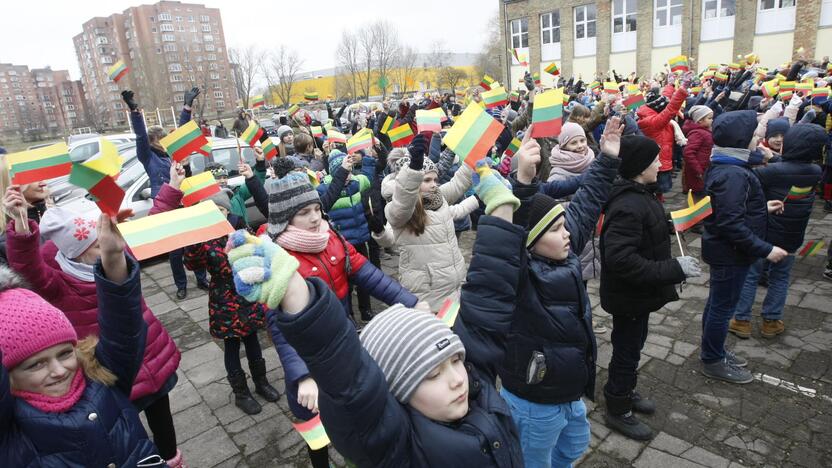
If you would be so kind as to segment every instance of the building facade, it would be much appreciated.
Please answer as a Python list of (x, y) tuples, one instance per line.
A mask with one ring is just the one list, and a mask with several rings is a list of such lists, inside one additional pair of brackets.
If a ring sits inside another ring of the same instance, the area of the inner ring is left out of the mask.
[[(165, 110), (182, 104), (185, 91), (197, 85), (204, 91), (195, 105), (196, 115), (213, 118), (233, 108), (237, 99), (231, 72), (220, 11), (203, 5), (168, 1), (163, 1), (155, 4), (133, 7), (107, 17), (92, 18), (83, 24), (83, 32), (73, 38), (91, 113), (101, 128), (127, 126), (127, 114), (120, 95), (121, 90), (130, 88), (136, 92), (138, 101), (149, 116), (157, 109)], [(110, 80), (107, 72), (118, 60), (123, 60), (130, 71), (117, 83)]]
[[(759, 55), (763, 66), (775, 66), (791, 60), (797, 49), (804, 48), (806, 57), (819, 59), (832, 54), (832, 0), (520, 0), (499, 0), (501, 30), (507, 50), (517, 49), (521, 58), (526, 57), (532, 72), (538, 71), (554, 60), (565, 76), (578, 76), (590, 80), (598, 73), (606, 74), (611, 69), (624, 76), (634, 71), (639, 75), (646, 76), (663, 70), (669, 58), (682, 54), (694, 59), (694, 67), (701, 70), (709, 64), (735, 62), (737, 56), (753, 52)], [(509, 55), (511, 65), (505, 73), (513, 87), (527, 69)], [(543, 83), (551, 83), (554, 77), (541, 72)]]
[(46, 68), (30, 70), (26, 65), (0, 64), (0, 133), (7, 136), (19, 135), (27, 140), (65, 135), (73, 129), (87, 125), (87, 115), (83, 88), (80, 81), (71, 81), (68, 71)]

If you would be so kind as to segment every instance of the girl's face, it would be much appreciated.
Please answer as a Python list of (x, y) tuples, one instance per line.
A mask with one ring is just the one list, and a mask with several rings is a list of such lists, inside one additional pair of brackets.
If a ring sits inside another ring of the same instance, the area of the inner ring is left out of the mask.
[(291, 131), (282, 137), (282, 142), (285, 144), (289, 145), (293, 144), (294, 139), (294, 135)]
[(707, 116), (701, 119), (698, 123), (703, 127), (709, 129), (712, 127), (713, 119), (713, 114), (708, 114)]
[(570, 119), (579, 125), (584, 126), (589, 120), (589, 116), (580, 115), (575, 115)]
[(306, 206), (297, 212), (292, 218), (290, 222), (290, 225), (302, 230), (313, 232), (317, 232), (322, 221), (321, 206), (317, 202)]
[(22, 193), (26, 201), (31, 204), (43, 201), (48, 197), (49, 193), (46, 181), (42, 181), (25, 185), (22, 188)]
[(31, 356), (10, 371), (12, 386), (15, 390), (30, 392), (53, 397), (59, 397), (66, 394), (77, 371), (79, 366), (74, 347), (71, 343), (62, 343), (48, 348)]
[(586, 152), (587, 146), (587, 140), (585, 136), (578, 136), (573, 138), (565, 145), (563, 147), (564, 150), (581, 154)]
[(422, 182), (420, 188), (420, 192), (424, 194), (427, 193), (434, 192), (438, 185), (437, 181), (438, 177), (437, 173), (433, 172), (428, 172), (430, 173), (425, 174)]
[(532, 249), (532, 252), (546, 258), (557, 261), (562, 261), (566, 259), (568, 255), (570, 246), (570, 235), (565, 226), (565, 216), (561, 216), (541, 238), (537, 242)]
[(433, 369), (419, 385), (409, 401), (409, 405), (430, 419), (436, 421), (446, 423), (456, 421), (464, 417), (468, 411), (468, 376), (461, 353), (447, 359)]
[[(777, 152), (781, 152), (784, 135), (782, 134), (777, 134), (767, 139), (768, 144), (771, 149)], [(28, 201), (28, 196), (27, 199)]]

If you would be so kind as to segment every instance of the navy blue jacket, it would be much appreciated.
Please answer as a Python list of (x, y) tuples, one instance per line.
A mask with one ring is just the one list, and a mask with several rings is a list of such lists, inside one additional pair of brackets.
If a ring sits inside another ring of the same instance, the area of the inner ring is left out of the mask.
[[(145, 169), (150, 181), (151, 197), (155, 198), (162, 185), (170, 181), (170, 175), (171, 157), (166, 153), (150, 146), (144, 119), (139, 111), (129, 112), (133, 129), (136, 136), (136, 147), (137, 157)], [(183, 125), (191, 120), (191, 112), (183, 108), (180, 117), (179, 126)]]
[[(601, 154), (592, 164), (583, 177), (582, 184), (566, 210), (565, 225), (570, 234), (571, 246), (566, 261), (555, 261), (531, 254), (528, 267), (522, 272), (519, 291), (516, 298), (516, 311), (506, 347), (506, 355), (499, 368), (499, 373), (503, 386), (512, 393), (528, 401), (546, 404), (558, 404), (577, 400), (584, 396), (594, 399), (596, 345), (592, 325), (590, 301), (583, 283), (581, 262), (579, 256), (587, 242), (591, 241), (603, 206), (607, 200), (621, 160)], [(514, 223), (527, 225), (531, 199), (538, 190), (538, 182), (526, 185), (513, 181), (514, 194), (521, 200), (521, 207), (515, 212)], [(541, 383), (531, 385), (525, 383), (528, 366), (534, 351), (544, 354), (547, 371)]]
[(100, 326), (99, 341), (95, 350), (95, 357), (101, 365), (111, 371), (118, 379), (112, 388), (87, 378), (85, 390), (80, 400), (69, 410), (63, 413), (44, 413), (25, 402), (11, 395), (7, 370), (0, 365), (0, 465), (7, 467), (104, 467), (113, 462), (116, 466), (136, 466), (139, 461), (159, 453), (147, 435), (135, 409), (128, 398), (135, 377), (141, 364), (146, 336), (146, 325), (142, 317), (140, 271), (138, 263), (128, 256), (129, 277), (120, 285), (105, 279), (100, 262), (94, 267), (99, 309), (98, 322)]
[(495, 364), (502, 359), (504, 342), (510, 326), (521, 268), (525, 261), (523, 229), (495, 217), (482, 216), (466, 282), (462, 288), (459, 315), (453, 329), (466, 347), (466, 366), (469, 376), (469, 412), (464, 418), (451, 424), (444, 424), (430, 420), (409, 406), (399, 403), (391, 394), (381, 370), (361, 345), (355, 332), (344, 314), (338, 313), (338, 300), (319, 279), (308, 280), (311, 298), (308, 307), (298, 315), (277, 312), (277, 322), (282, 332), (306, 363), (320, 390), (319, 399), (322, 421), (335, 448), (348, 459), (361, 467), (393, 467), (398, 468), (435, 466), (520, 467), (524, 465), (517, 432), (508, 407), (495, 388), (496, 374)]
[(786, 133), (788, 140), (784, 137), (782, 161), (754, 169), (762, 184), (766, 200), (785, 200), (791, 186), (813, 188), (809, 196), (798, 200), (787, 200), (783, 214), (769, 214), (768, 219), (767, 241), (793, 253), (803, 244), (805, 232), (815, 199), (814, 189), (821, 177), (821, 168), (811, 161), (819, 159), (826, 141), (826, 131), (816, 124), (798, 124), (789, 129)]

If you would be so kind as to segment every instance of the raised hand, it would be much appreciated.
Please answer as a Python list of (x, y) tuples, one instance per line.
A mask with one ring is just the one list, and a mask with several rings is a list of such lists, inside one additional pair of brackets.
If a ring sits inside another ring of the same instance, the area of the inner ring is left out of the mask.
[(15, 218), (15, 232), (22, 233), (28, 232), (28, 223), (27, 202), (22, 194), (21, 185), (10, 185), (7, 189), (3, 199), (3, 205), (6, 213), (10, 216)]
[(246, 178), (244, 179), (249, 179), (255, 176), (252, 169), (251, 166), (244, 162), (240, 162), (238, 165), (238, 172)]
[(117, 224), (124, 221), (134, 215), (132, 209), (122, 209), (116, 216), (112, 217), (102, 213), (100, 216), (97, 224), (98, 242), (101, 254), (102, 267), (107, 278), (116, 283), (122, 283), (128, 276), (127, 262), (124, 252), (126, 247), (126, 243), (117, 227)]
[(624, 128), (624, 123), (619, 116), (614, 116), (607, 121), (600, 143), (600, 148), (603, 153), (610, 157), (617, 158), (620, 150), (620, 141)]
[(169, 185), (173, 188), (179, 190), (181, 186), (182, 181), (186, 178), (186, 173), (183, 167), (180, 163), (171, 163), (170, 174), (170, 180)]
[(184, 105), (188, 107), (192, 107), (194, 99), (201, 93), (200, 89), (198, 87), (194, 87), (190, 90), (184, 93)]
[(517, 177), (518, 181), (524, 184), (530, 184), (536, 175), (538, 165), (540, 164), (541, 159), (539, 143), (531, 137), (533, 126), (529, 126), (525, 133), (518, 152), (515, 156), (518, 160), (518, 168)]
[(130, 90), (126, 90), (121, 92), (122, 99), (131, 111), (138, 111), (138, 106), (134, 98), (134, 92)]

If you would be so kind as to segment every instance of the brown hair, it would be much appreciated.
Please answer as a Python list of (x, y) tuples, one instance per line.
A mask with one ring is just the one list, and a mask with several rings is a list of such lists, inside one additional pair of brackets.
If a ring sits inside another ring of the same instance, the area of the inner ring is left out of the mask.
[(148, 128), (147, 132), (149, 143), (153, 148), (164, 150), (160, 142), (161, 139), (168, 135), (162, 126), (155, 125)]
[(305, 133), (300, 132), (295, 135), (293, 143), (296, 153), (305, 154), (310, 154), (312, 149), (313, 143), (312, 137)]
[(576, 122), (575, 118), (580, 118), (589, 119), (591, 116), (591, 112), (589, 108), (581, 104), (575, 105), (570, 114), (568, 121), (572, 122)]
[(405, 225), (405, 227), (417, 236), (419, 236), (425, 232), (427, 221), (427, 213), (423, 205), (421, 197), (418, 197), (411, 217)]

